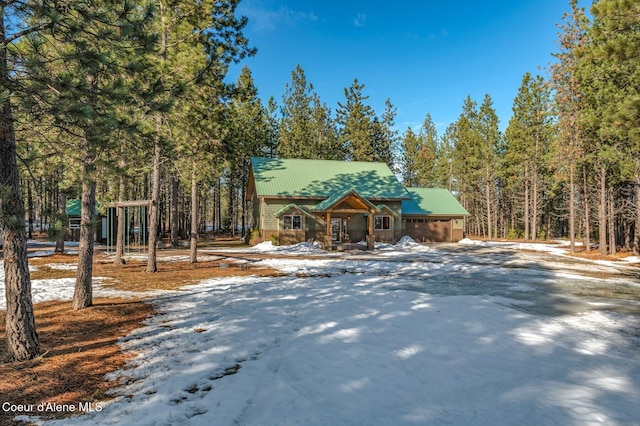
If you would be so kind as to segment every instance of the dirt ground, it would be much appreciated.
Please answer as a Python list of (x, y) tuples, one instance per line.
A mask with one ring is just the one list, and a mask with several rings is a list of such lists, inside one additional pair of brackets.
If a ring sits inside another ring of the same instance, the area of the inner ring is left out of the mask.
[(44, 419), (65, 417), (68, 413), (52, 411), (38, 412), (37, 405), (49, 403), (60, 405), (71, 405), (77, 408), (79, 403), (95, 403), (109, 398), (107, 392), (119, 383), (105, 381), (105, 374), (124, 368), (130, 355), (125, 355), (118, 345), (118, 339), (141, 325), (143, 320), (154, 313), (153, 306), (140, 300), (95, 299), (92, 307), (78, 311), (71, 309), (71, 303), (58, 301), (41, 303), (34, 307), (37, 330), (41, 347), (41, 355), (32, 361), (7, 363), (7, 351), (5, 335), (5, 315), (0, 316), (0, 357), (4, 363), (0, 365), (0, 392), (2, 403), (23, 404), (24, 409), (4, 405), (0, 410), (0, 424), (5, 425), (21, 424), (11, 420), (18, 414), (37, 415)]

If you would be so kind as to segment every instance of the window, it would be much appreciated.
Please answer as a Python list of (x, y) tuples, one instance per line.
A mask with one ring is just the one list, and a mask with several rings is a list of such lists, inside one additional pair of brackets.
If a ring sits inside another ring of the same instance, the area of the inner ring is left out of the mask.
[(391, 217), (389, 216), (375, 216), (374, 219), (374, 229), (377, 230), (387, 230), (391, 229)]
[(301, 216), (299, 215), (287, 215), (283, 216), (284, 225), (284, 229), (287, 230), (298, 230), (302, 229), (301, 226)]

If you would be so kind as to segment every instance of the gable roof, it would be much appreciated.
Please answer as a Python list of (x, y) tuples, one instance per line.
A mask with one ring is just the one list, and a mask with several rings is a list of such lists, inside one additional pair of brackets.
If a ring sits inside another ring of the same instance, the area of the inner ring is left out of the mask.
[(283, 207), (274, 213), (274, 216), (279, 217), (292, 210), (294, 210), (302, 213), (309, 217), (315, 217), (312, 213), (308, 212), (305, 208), (294, 203), (291, 203)]
[(300, 197), (324, 199), (336, 194), (347, 192), (353, 189), (362, 197), (369, 199), (409, 199), (410, 197), (386, 164), (377, 162), (353, 162), (330, 160), (290, 159), (252, 157), (251, 162), (256, 194), (260, 197)]
[(377, 211), (377, 207), (370, 202), (365, 198), (360, 195), (354, 188), (345, 191), (341, 191), (331, 195), (326, 199), (314, 206), (314, 210), (319, 211), (325, 211), (335, 207), (337, 205), (346, 199), (351, 196), (355, 197), (359, 202), (363, 204), (368, 208)]
[(385, 211), (391, 215), (397, 218), (401, 217), (400, 216), (399, 214), (394, 211), (388, 206), (384, 204), (381, 204), (375, 207), (381, 212)]
[(412, 187), (405, 190), (411, 195), (411, 199), (402, 201), (402, 211), (403, 215), (461, 216), (467, 216), (469, 214), (453, 195), (449, 190), (441, 188), (418, 188)]

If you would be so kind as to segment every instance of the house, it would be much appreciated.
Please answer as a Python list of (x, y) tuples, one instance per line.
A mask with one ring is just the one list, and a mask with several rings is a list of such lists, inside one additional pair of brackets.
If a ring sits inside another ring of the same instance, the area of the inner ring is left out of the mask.
[[(252, 202), (253, 225), (262, 240), (274, 239), (280, 244), (291, 244), (303, 241), (318, 240), (328, 247), (345, 242), (367, 241), (367, 246), (372, 247), (375, 241), (394, 242), (407, 234), (406, 221), (408, 217), (413, 238), (423, 241), (453, 241), (460, 232), (466, 212), (449, 191), (443, 190), (419, 192), (404, 188), (386, 164), (375, 162), (353, 162), (326, 160), (263, 158), (252, 158), (247, 194), (247, 199)], [(435, 205), (429, 199), (432, 195), (447, 202), (443, 205)]]

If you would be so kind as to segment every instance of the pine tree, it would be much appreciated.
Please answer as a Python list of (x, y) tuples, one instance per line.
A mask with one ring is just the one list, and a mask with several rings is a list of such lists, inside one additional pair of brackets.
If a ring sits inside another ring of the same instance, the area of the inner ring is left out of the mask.
[(398, 137), (398, 132), (394, 129), (397, 110), (390, 100), (386, 98), (385, 105), (385, 110), (380, 119), (375, 116), (372, 125), (372, 133), (371, 137), (374, 155), (372, 160), (386, 163), (390, 168), (394, 168), (394, 153), (397, 149)]
[(426, 187), (432, 187), (437, 185), (436, 170), (437, 149), (438, 137), (436, 129), (430, 114), (427, 114), (420, 129), (418, 136), (419, 141), (419, 147), (416, 160), (417, 164), (417, 186)]
[(309, 141), (315, 152), (314, 158), (333, 160), (343, 160), (345, 156), (344, 150), (338, 138), (335, 122), (331, 116), (332, 110), (325, 104), (321, 104), (319, 97), (315, 96), (312, 107), (313, 117), (312, 123), (315, 130), (315, 138), (311, 141)]
[[(24, 206), (20, 186), (20, 180), (16, 153), (17, 149), (11, 96), (16, 94), (15, 76), (17, 71), (13, 65), (18, 59), (15, 52), (9, 48), (22, 35), (10, 26), (13, 20), (31, 16), (34, 12), (21, 3), (1, 1), (2, 13), (0, 24), (0, 78), (1, 82), (0, 103), (0, 221), (4, 261), (5, 289), (7, 311), (6, 318), (6, 336), (8, 352), (11, 359), (17, 361), (32, 359), (39, 354), (40, 348), (34, 319), (26, 248), (26, 236), (24, 228)], [(35, 26), (22, 29), (28, 34), (40, 30)]]
[(564, 23), (560, 26), (559, 39), (559, 52), (554, 55), (558, 61), (551, 66), (551, 84), (554, 91), (555, 105), (558, 116), (558, 136), (555, 140), (555, 168), (563, 179), (568, 182), (569, 193), (567, 199), (569, 218), (568, 222), (570, 245), (570, 251), (575, 253), (575, 228), (577, 161), (583, 154), (583, 131), (581, 127), (581, 117), (583, 110), (581, 99), (582, 88), (578, 76), (578, 62), (579, 52), (586, 43), (586, 32), (588, 23), (583, 9), (578, 7), (578, 0), (570, 0), (571, 12), (563, 16)]
[(438, 141), (436, 159), (436, 167), (435, 171), (436, 175), (436, 186), (449, 189), (450, 191), (454, 191), (453, 183), (454, 183), (452, 167), (454, 142), (453, 141), (454, 133), (455, 129), (453, 125), (449, 125)]
[(277, 113), (279, 108), (275, 99), (271, 96), (267, 102), (266, 111), (266, 121), (265, 138), (266, 136), (265, 144), (266, 150), (265, 155), (268, 157), (275, 157), (278, 151), (279, 144), (280, 124), (280, 120)]
[(285, 95), (283, 95), (282, 116), (280, 127), (280, 137), (279, 152), (282, 157), (311, 158), (317, 158), (317, 151), (314, 147), (318, 132), (313, 122), (314, 116), (313, 106), (317, 101), (317, 95), (313, 89), (313, 85), (307, 82), (304, 70), (299, 64), (292, 73), (292, 81), (286, 85)]
[(228, 131), (227, 118), (228, 112), (222, 98), (227, 90), (222, 81), (224, 67), (216, 71), (212, 69), (206, 74), (201, 75), (198, 83), (187, 86), (176, 102), (171, 112), (167, 117), (167, 122), (171, 129), (176, 157), (174, 164), (176, 170), (180, 170), (183, 184), (190, 189), (190, 263), (197, 263), (197, 244), (199, 236), (199, 213), (200, 187), (213, 173), (217, 165), (221, 165), (224, 160), (224, 139)]
[(229, 103), (229, 122), (228, 131), (225, 138), (229, 174), (234, 174), (232, 181), (238, 183), (239, 188), (229, 188), (231, 193), (239, 190), (240, 194), (239, 199), (241, 206), (241, 219), (243, 236), (247, 236), (246, 232), (248, 211), (245, 191), (248, 183), (250, 168), (250, 156), (268, 156), (271, 148), (269, 142), (269, 124), (266, 110), (258, 97), (258, 91), (254, 84), (250, 69), (244, 66), (235, 87), (234, 93)]
[[(588, 127), (597, 136), (598, 155), (601, 179), (600, 214), (601, 218), (600, 229), (601, 239), (606, 229), (603, 218), (607, 193), (611, 193), (613, 186), (629, 180), (635, 188), (634, 204), (635, 216), (635, 234), (632, 245), (634, 253), (640, 253), (640, 70), (638, 52), (640, 48), (640, 3), (626, 0), (599, 0), (592, 5), (593, 23), (588, 31), (589, 43), (585, 49), (581, 62), (580, 77), (589, 90), (584, 90), (585, 101), (589, 103), (589, 113), (585, 115), (584, 121)], [(608, 221), (610, 225), (609, 251), (615, 252), (615, 239), (611, 230), (615, 220), (609, 207)], [(603, 246), (606, 240), (601, 240), (601, 251), (604, 252)], [(609, 189), (602, 189), (607, 184)]]
[(502, 153), (502, 136), (499, 130), (499, 121), (493, 106), (492, 98), (487, 94), (484, 98), (479, 110), (478, 121), (478, 130), (481, 144), (480, 148), (482, 165), (484, 170), (482, 178), (485, 200), (487, 231), (488, 238), (491, 239), (497, 235), (497, 197), (496, 188), (497, 170), (499, 163), (499, 157)]
[(506, 150), (505, 164), (510, 168), (510, 174), (513, 178), (511, 188), (523, 195), (524, 200), (522, 204), (525, 240), (535, 240), (538, 234), (541, 213), (545, 204), (544, 196), (546, 184), (545, 166), (548, 161), (548, 154), (552, 140), (554, 129), (552, 124), (551, 107), (551, 95), (547, 84), (541, 76), (532, 77), (530, 73), (525, 73), (513, 106), (513, 115), (506, 132), (508, 144)]
[[(207, 1), (197, 2), (158, 3), (158, 18), (155, 25), (160, 36), (157, 45), (157, 59), (154, 69), (158, 76), (158, 81), (165, 89), (166, 104), (174, 101), (174, 107), (154, 114), (156, 136), (154, 142), (152, 200), (150, 219), (149, 248), (147, 272), (157, 272), (156, 253), (159, 219), (160, 162), (163, 152), (177, 146), (172, 127), (187, 125), (204, 130), (196, 134), (190, 147), (183, 146), (183, 150), (195, 157), (198, 150), (209, 142), (203, 139), (212, 135), (218, 141), (223, 138), (218, 134), (222, 123), (217, 122), (220, 97), (226, 97), (226, 87), (222, 83), (229, 65), (255, 53), (255, 49), (250, 48), (242, 32), (247, 22), (246, 17), (237, 17), (235, 13), (239, 0)], [(193, 189), (198, 179), (192, 172), (199, 166), (191, 161), (189, 176), (192, 188), (192, 215), (195, 210), (197, 190)], [(192, 262), (195, 254), (194, 232), (192, 228)], [(198, 121), (183, 121), (178, 118), (186, 116)], [(192, 225), (197, 223), (197, 217), (191, 217)]]
[(374, 117), (374, 110), (364, 102), (369, 98), (363, 94), (364, 84), (360, 84), (356, 78), (350, 87), (344, 89), (344, 94), (346, 99), (345, 103), (338, 103), (337, 116), (336, 121), (340, 127), (339, 132), (339, 136), (342, 146), (344, 146), (347, 154), (347, 159), (355, 161), (372, 161), (376, 155), (372, 140), (372, 124)]
[(418, 165), (417, 167), (420, 146), (420, 142), (419, 138), (409, 126), (403, 136), (401, 149), (402, 153), (401, 166), (401, 173), (404, 186), (413, 187), (418, 186), (417, 176), (418, 174)]
[(101, 161), (110, 162), (109, 154), (115, 148), (113, 136), (117, 128), (132, 126), (128, 114), (122, 114), (123, 109), (136, 102), (132, 93), (139, 89), (135, 74), (144, 67), (145, 51), (150, 46), (145, 27), (148, 17), (144, 11), (129, 4), (122, 4), (105, 1), (89, 4), (79, 4), (78, 9), (65, 14), (76, 20), (71, 24), (80, 26), (81, 30), (65, 27), (54, 33), (31, 37), (25, 54), (26, 66), (30, 71), (29, 87), (33, 97), (24, 101), (32, 101), (34, 105), (46, 106), (48, 113), (55, 117), (54, 124), (68, 134), (72, 145), (69, 152), (82, 166), (82, 201), (78, 269), (72, 307), (77, 310), (92, 305), (92, 264), (95, 227), (94, 214), (96, 202), (96, 173)]
[(477, 103), (468, 96), (463, 103), (462, 111), (458, 119), (454, 124), (453, 138), (454, 142), (453, 161), (453, 168), (459, 190), (460, 201), (470, 214), (466, 224), (469, 233), (482, 236), (483, 232), (482, 196), (481, 183), (484, 170), (482, 163), (481, 144), (478, 128), (478, 116)]

